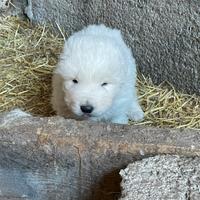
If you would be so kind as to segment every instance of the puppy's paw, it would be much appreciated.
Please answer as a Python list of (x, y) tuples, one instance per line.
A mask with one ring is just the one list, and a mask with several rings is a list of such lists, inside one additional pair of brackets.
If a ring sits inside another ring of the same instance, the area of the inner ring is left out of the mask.
[(140, 110), (136, 112), (132, 112), (130, 118), (131, 119), (135, 121), (142, 121), (144, 118), (144, 112), (141, 110)]
[(117, 116), (112, 119), (111, 121), (112, 123), (121, 124), (128, 124), (128, 117), (125, 115), (120, 115), (122, 116)]
[(144, 113), (142, 109), (138, 103), (139, 102), (133, 102), (130, 108), (128, 115), (129, 119), (136, 121), (142, 121), (144, 118)]
[(138, 112), (134, 112), (132, 118), (134, 121), (142, 121), (144, 118), (144, 112), (142, 110)]
[(17, 108), (12, 110), (7, 114), (7, 117), (16, 118), (25, 117), (29, 117), (32, 115), (28, 113), (21, 110), (22, 109)]
[(2, 124), (1, 122), (0, 127), (7, 126), (9, 124), (13, 123), (14, 121), (24, 117), (29, 117), (32, 115), (30, 114), (25, 112), (17, 108), (16, 109), (9, 111), (11, 112), (6, 113), (4, 117), (3, 116)]

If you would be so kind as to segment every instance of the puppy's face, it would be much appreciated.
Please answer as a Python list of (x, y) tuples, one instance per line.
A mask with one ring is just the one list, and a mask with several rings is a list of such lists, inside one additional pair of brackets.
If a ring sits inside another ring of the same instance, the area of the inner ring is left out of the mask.
[(79, 116), (88, 117), (97, 117), (108, 111), (111, 107), (116, 98), (118, 93), (122, 86), (125, 78), (126, 70), (126, 66), (123, 61), (121, 53), (118, 48), (109, 40), (107, 41), (100, 39), (91, 40), (84, 36), (81, 40), (69, 42), (65, 47), (64, 52), (61, 58), (59, 70), (60, 75), (63, 77), (63, 86), (64, 98), (67, 105), (75, 115)]
[(83, 73), (76, 76), (65, 79), (63, 83), (64, 98), (66, 103), (73, 113), (78, 116), (87, 117), (97, 117), (101, 115), (105, 112), (109, 110), (110, 106), (111, 107), (119, 89), (120, 85), (112, 76), (100, 76), (98, 76), (102, 74), (97, 72), (96, 77), (93, 73), (93, 77), (87, 76), (87, 74)]

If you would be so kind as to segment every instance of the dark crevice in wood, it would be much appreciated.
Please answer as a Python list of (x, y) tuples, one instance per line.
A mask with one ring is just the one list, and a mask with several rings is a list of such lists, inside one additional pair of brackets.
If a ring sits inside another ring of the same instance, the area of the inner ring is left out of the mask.
[(86, 200), (118, 200), (121, 194), (121, 189), (120, 184), (122, 179), (120, 175), (119, 174), (120, 169), (114, 169), (114, 170), (104, 175), (101, 179), (92, 189), (92, 196)]

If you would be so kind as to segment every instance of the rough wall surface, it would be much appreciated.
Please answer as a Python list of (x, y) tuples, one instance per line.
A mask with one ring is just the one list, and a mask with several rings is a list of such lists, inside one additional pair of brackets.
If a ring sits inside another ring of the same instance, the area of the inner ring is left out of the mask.
[(196, 93), (200, 94), (200, 11), (200, 1), (196, 0), (159, 0), (131, 0), (127, 1), (121, 0), (93, 0), (89, 1), (75, 0), (76, 1), (68, 0), (32, 0), (33, 8), (33, 16), (35, 20), (40, 22), (47, 21), (56, 22), (62, 27), (64, 27), (67, 33), (80, 29), (87, 24), (98, 23), (104, 23), (110, 26), (121, 29), (128, 43), (133, 49), (140, 71), (146, 75), (151, 77), (155, 83), (159, 83), (165, 80), (169, 81), (177, 88), (189, 93)]
[(0, 17), (3, 13), (4, 17), (6, 15), (11, 15), (24, 17), (24, 12), (25, 8), (27, 5), (27, 4), (26, 0), (0, 0)]
[(126, 169), (119, 171), (123, 178), (122, 181), (122, 188), (123, 188), (121, 200), (151, 200), (149, 199), (156, 200), (200, 200), (200, 158), (191, 158), (175, 156), (168, 155), (166, 156), (159, 156), (147, 158), (133, 163), (128, 165)]
[(104, 23), (110, 26), (121, 29), (129, 45), (133, 50), (137, 61), (138, 67), (142, 73), (152, 78), (155, 83), (159, 83), (166, 80), (173, 84), (178, 89), (190, 93), (195, 93), (200, 94), (200, 18), (200, 0), (159, 0), (131, 0), (127, 1), (121, 0), (60, 0), (21, 0), (12, 2), (30, 5), (25, 11), (30, 19), (39, 22), (51, 22), (58, 25), (65, 30), (67, 34), (71, 34), (72, 32), (80, 29), (87, 24), (98, 23)]

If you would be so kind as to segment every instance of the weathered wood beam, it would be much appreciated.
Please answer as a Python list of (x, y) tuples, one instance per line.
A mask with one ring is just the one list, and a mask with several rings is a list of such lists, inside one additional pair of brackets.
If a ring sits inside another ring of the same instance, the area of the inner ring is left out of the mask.
[(8, 198), (13, 199), (35, 199), (39, 200), (52, 199), (71, 199), (95, 199), (106, 199), (101, 192), (97, 192), (98, 184), (107, 175), (118, 169), (122, 168), (132, 161), (153, 155), (162, 154), (174, 154), (190, 156), (200, 156), (200, 131), (185, 129), (163, 129), (148, 127), (107, 124), (101, 124), (71, 120), (66, 120), (60, 117), (44, 118), (27, 117), (23, 118), (19, 118), (12, 121), (7, 120), (1, 115), (0, 123), (0, 199), (4, 199)]

